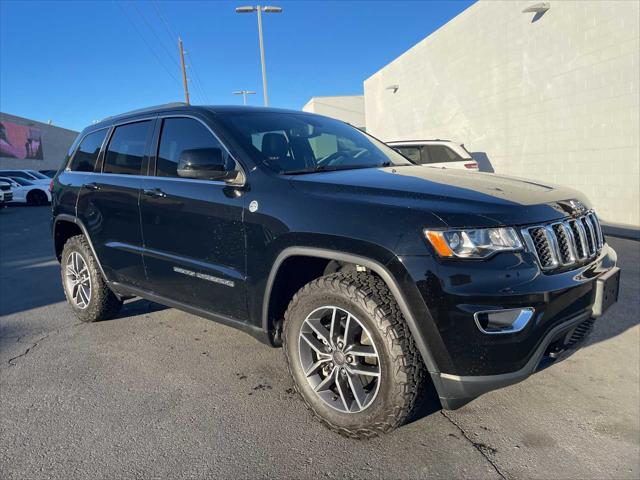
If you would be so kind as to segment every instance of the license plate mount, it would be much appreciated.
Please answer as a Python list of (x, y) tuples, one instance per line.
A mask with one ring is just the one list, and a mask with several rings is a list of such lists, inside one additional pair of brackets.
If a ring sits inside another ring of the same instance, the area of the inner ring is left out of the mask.
[(597, 279), (595, 289), (595, 298), (592, 312), (593, 317), (598, 317), (604, 314), (605, 311), (618, 300), (620, 275), (620, 268), (615, 267)]

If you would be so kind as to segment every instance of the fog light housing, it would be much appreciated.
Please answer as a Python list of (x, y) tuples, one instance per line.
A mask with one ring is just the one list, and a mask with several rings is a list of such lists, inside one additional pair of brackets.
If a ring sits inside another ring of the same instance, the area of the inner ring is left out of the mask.
[(530, 307), (525, 308), (507, 309), (481, 311), (474, 313), (475, 322), (479, 330), (485, 334), (506, 334), (515, 333), (523, 330), (533, 317), (534, 309)]

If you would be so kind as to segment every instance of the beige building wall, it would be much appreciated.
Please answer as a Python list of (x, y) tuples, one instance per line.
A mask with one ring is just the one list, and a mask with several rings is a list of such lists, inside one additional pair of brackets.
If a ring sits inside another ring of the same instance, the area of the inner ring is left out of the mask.
[(338, 96), (312, 97), (302, 109), (304, 111), (315, 113), (338, 119), (364, 130), (365, 126), (364, 95), (353, 95), (351, 96)]
[(367, 131), (384, 140), (432, 138), (449, 138), (465, 144), (469, 151), (484, 153), (497, 173), (546, 181), (577, 188), (589, 196), (603, 221), (640, 227), (640, 111), (639, 93), (640, 71), (640, 1), (549, 1), (550, 9), (541, 16), (521, 11), (539, 1), (479, 1), (478, 2), (369, 78), (364, 83)]

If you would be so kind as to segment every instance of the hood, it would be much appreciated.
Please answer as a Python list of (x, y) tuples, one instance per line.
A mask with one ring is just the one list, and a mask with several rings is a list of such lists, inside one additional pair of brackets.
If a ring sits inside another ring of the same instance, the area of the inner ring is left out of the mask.
[(325, 195), (335, 199), (382, 205), (391, 205), (419, 210), (433, 214), (448, 226), (457, 227), (477, 227), (542, 223), (581, 213), (590, 207), (583, 195), (574, 190), (545, 183), (485, 173), (417, 166), (400, 166), (396, 167), (358, 169), (316, 173), (290, 177), (293, 188), (315, 195)]

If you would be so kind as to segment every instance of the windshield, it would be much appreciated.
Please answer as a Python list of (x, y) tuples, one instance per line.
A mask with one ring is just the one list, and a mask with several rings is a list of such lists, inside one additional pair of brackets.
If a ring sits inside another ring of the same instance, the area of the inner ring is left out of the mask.
[(242, 112), (222, 115), (218, 118), (245, 149), (253, 154), (256, 161), (281, 174), (301, 174), (332, 170), (394, 166), (413, 165), (407, 159), (381, 142), (342, 122), (319, 116), (305, 114), (270, 112)]
[(39, 179), (49, 179), (48, 177), (39, 172), (32, 170), (28, 170), (28, 173)]

